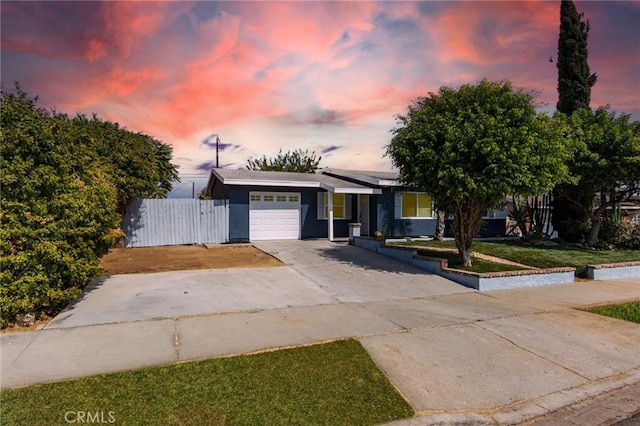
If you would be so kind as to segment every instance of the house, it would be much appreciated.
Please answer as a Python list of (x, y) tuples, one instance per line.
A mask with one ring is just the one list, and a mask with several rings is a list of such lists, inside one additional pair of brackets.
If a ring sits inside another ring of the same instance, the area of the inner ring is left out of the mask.
[[(349, 223), (360, 223), (360, 235), (372, 237), (377, 230), (393, 237), (434, 235), (436, 226), (436, 218), (431, 196), (425, 193), (402, 190), (397, 173), (338, 169), (323, 169), (315, 173), (296, 173), (213, 168), (205, 193), (213, 199), (224, 199), (229, 201), (229, 241), (249, 241), (283, 239), (335, 238), (349, 237)], [(488, 217), (484, 233), (504, 235), (506, 226), (505, 218), (492, 219)]]

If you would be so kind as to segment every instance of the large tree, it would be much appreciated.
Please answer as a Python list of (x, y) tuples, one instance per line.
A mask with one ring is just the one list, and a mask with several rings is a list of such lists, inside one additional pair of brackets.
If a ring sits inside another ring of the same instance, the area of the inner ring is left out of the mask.
[(264, 155), (256, 159), (248, 159), (246, 169), (252, 170), (275, 171), (306, 173), (314, 173), (318, 168), (321, 158), (320, 156), (316, 157), (315, 151), (310, 152), (307, 150), (298, 149), (293, 151), (288, 151), (284, 154), (281, 149), (276, 156), (272, 158), (268, 158)]
[(557, 110), (568, 115), (581, 108), (589, 108), (591, 93), (591, 87), (597, 82), (597, 74), (591, 73), (587, 61), (588, 57), (587, 40), (590, 29), (589, 21), (582, 21), (584, 14), (578, 13), (572, 1), (568, 0), (562, 0), (560, 10), (560, 31), (559, 35), (557, 64), (558, 72), (558, 86), (559, 100), (557, 104)]
[(556, 118), (558, 125), (564, 129), (566, 145), (573, 147), (573, 156), (569, 163), (569, 171), (577, 180), (576, 185), (562, 185), (557, 188), (557, 200), (571, 205), (577, 212), (579, 217), (587, 217), (590, 221), (586, 239), (587, 244), (594, 245), (597, 241), (601, 222), (607, 209), (623, 201), (631, 201), (640, 191), (640, 122), (630, 120), (630, 115), (622, 114), (618, 116), (607, 108), (602, 107), (594, 112), (588, 109), (579, 109), (569, 116), (560, 113)]
[[(597, 82), (597, 75), (591, 72), (587, 61), (588, 57), (587, 41), (590, 28), (589, 22), (582, 20), (584, 14), (578, 13), (572, 1), (562, 0), (560, 8), (560, 31), (559, 35), (557, 64), (558, 72), (558, 87), (559, 99), (557, 105), (557, 111), (569, 115), (581, 108), (589, 108), (592, 86)], [(579, 186), (562, 184), (554, 189), (554, 196), (552, 222), (560, 237), (566, 240), (574, 242), (581, 240), (584, 236), (589, 223), (589, 216), (585, 214), (593, 202), (588, 190)], [(573, 193), (573, 202), (568, 202), (561, 194)]]
[(566, 152), (551, 126), (551, 118), (536, 111), (535, 96), (520, 89), (514, 90), (510, 82), (492, 82), (484, 80), (475, 85), (464, 85), (458, 88), (441, 87), (439, 92), (415, 99), (409, 106), (406, 115), (397, 116), (398, 127), (392, 130), (394, 136), (386, 151), (395, 166), (399, 169), (402, 182), (408, 186), (431, 193), (436, 205), (454, 215), (454, 231), (458, 251), (465, 265), (470, 266), (472, 241), (481, 228), (482, 218), (488, 210), (497, 206), (507, 194), (539, 194), (550, 188), (566, 175)]

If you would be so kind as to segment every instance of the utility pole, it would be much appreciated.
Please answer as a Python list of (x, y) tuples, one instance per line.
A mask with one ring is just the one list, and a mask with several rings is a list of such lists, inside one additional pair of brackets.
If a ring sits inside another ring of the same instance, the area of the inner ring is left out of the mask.
[(219, 168), (219, 144), (220, 140), (217, 134), (216, 135), (216, 168)]

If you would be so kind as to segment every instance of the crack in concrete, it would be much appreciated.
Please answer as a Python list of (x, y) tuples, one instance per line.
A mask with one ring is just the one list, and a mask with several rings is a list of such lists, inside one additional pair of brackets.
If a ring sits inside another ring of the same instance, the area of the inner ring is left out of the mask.
[(177, 328), (177, 321), (178, 320), (174, 319), (174, 336), (173, 334), (174, 340), (174, 348), (176, 356), (176, 359), (179, 363), (180, 359), (180, 345), (179, 334)]
[(485, 327), (482, 327), (480, 323), (473, 324), (499, 338), (508, 342), (514, 346), (539, 358), (546, 361), (551, 363), (567, 371), (572, 373), (589, 382), (591, 379), (582, 375), (578, 372), (571, 369), (559, 363), (545, 357), (537, 353), (518, 344), (510, 339), (495, 332)]

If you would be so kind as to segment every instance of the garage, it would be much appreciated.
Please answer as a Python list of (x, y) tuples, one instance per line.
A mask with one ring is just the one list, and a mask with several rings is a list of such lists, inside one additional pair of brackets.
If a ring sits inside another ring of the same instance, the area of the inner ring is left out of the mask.
[(250, 240), (254, 241), (261, 240), (271, 240), (298, 239), (300, 236), (300, 193), (280, 192), (265, 192), (251, 191), (249, 194), (249, 232)]

